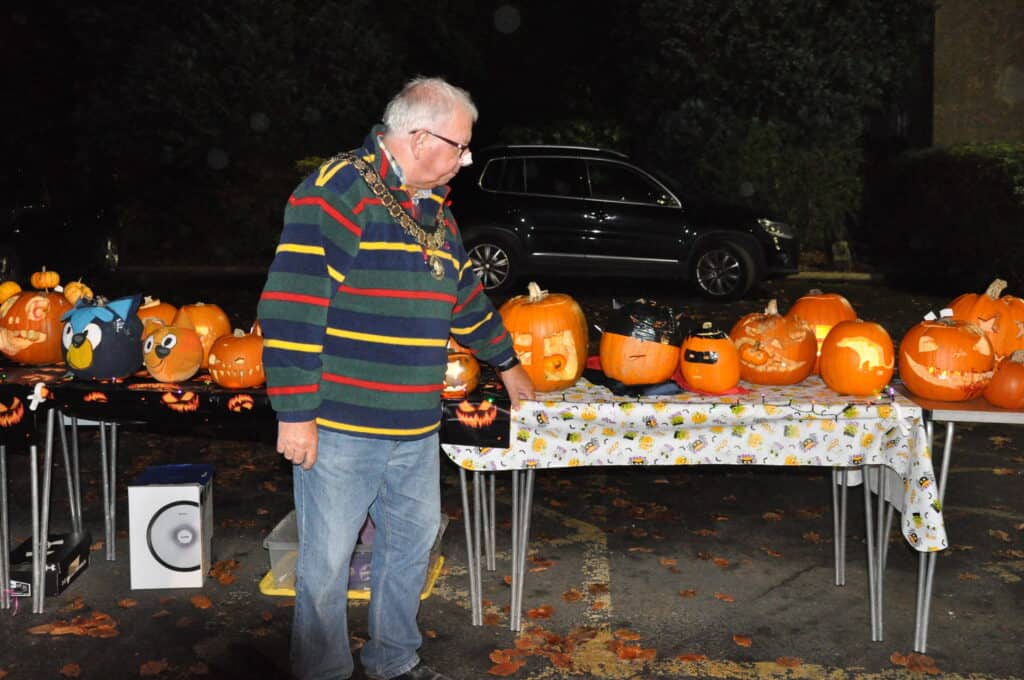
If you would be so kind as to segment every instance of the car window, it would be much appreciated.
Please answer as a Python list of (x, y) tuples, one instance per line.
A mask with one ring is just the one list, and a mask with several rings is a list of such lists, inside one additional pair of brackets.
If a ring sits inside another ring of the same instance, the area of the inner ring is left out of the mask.
[(491, 161), (484, 170), (479, 183), (483, 189), (511, 193), (525, 193), (525, 185), (523, 165), (522, 159), (497, 158)]
[(661, 186), (642, 173), (631, 167), (624, 164), (591, 160), (589, 164), (591, 192), (592, 198), (668, 206), (678, 205), (677, 201)]
[(524, 162), (526, 189), (527, 193), (571, 197), (584, 197), (588, 194), (587, 187), (585, 163), (581, 159), (561, 158), (527, 158)]

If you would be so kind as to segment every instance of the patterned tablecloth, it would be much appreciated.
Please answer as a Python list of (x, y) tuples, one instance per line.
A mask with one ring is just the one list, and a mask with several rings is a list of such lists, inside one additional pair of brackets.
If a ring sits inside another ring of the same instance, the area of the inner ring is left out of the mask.
[(623, 465), (775, 465), (845, 467), (879, 463), (893, 469), (902, 480), (902, 531), (908, 542), (919, 551), (938, 551), (948, 546), (932, 460), (921, 408), (901, 395), (877, 399), (839, 396), (815, 376), (793, 386), (771, 387), (740, 383), (745, 393), (711, 397), (690, 392), (650, 397), (616, 396), (610, 390), (581, 378), (575, 385), (561, 392), (544, 393), (512, 414), (508, 449), (443, 444), (442, 448), (452, 461), (469, 470), (495, 471), (534, 468)]

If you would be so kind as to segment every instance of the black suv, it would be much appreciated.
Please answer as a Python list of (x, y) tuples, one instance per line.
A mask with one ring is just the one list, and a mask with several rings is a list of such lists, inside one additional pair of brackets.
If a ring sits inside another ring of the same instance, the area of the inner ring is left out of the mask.
[(474, 164), (462, 170), (452, 183), (455, 213), (466, 246), (486, 290), (498, 294), (507, 293), (522, 275), (543, 273), (675, 278), (690, 280), (702, 294), (714, 299), (733, 299), (743, 296), (760, 280), (797, 271), (799, 246), (795, 228), (742, 208), (703, 205), (668, 188), (668, 180), (658, 179), (617, 152), (595, 148), (539, 145), (492, 146), (475, 153)]

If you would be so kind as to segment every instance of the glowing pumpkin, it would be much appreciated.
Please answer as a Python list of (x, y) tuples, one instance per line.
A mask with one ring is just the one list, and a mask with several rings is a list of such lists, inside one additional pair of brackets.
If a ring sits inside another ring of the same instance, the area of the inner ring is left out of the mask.
[(680, 370), (687, 384), (698, 390), (711, 393), (723, 393), (735, 387), (740, 381), (740, 367), (738, 351), (732, 339), (723, 331), (714, 328), (711, 322), (704, 322), (700, 331), (689, 335), (682, 344), (680, 355)]
[(639, 299), (624, 305), (617, 305), (613, 300), (613, 308), (607, 326), (601, 334), (599, 349), (602, 370), (607, 376), (624, 384), (631, 385), (660, 383), (670, 378), (679, 366), (680, 329), (675, 315), (671, 308), (657, 304), (654, 300)]
[(1002, 294), (1007, 285), (1006, 281), (996, 278), (981, 295), (963, 294), (952, 301), (948, 306), (953, 312), (952, 318), (969, 322), (975, 325), (984, 332), (992, 347), (996, 364), (1016, 350), (1024, 348), (1024, 300), (1014, 296)]
[(203, 356), (203, 348), (199, 336), (193, 329), (171, 326), (161, 326), (146, 336), (143, 342), (143, 360), (150, 374), (157, 380), (163, 382), (178, 382), (187, 380), (196, 374), (199, 369)]
[(824, 340), (833, 326), (841, 321), (857, 319), (857, 315), (849, 301), (841, 295), (834, 293), (825, 293), (817, 289), (813, 289), (796, 301), (787, 313), (786, 317), (800, 317), (812, 327), (817, 341), (817, 356), (813, 372), (819, 372), (821, 351)]
[(32, 365), (56, 364), (62, 361), (61, 333), (63, 324), (60, 318), (73, 307), (60, 292), (23, 292), (8, 299), (0, 307), (0, 351), (11, 360), (21, 364)]
[(1003, 361), (996, 368), (992, 379), (983, 392), (984, 398), (990, 403), (1000, 408), (1015, 409), (1024, 409), (1024, 350), (1017, 350)]
[(773, 299), (768, 304), (764, 312), (745, 315), (734, 326), (730, 333), (739, 354), (741, 378), (751, 383), (769, 385), (785, 385), (797, 383), (805, 379), (813, 370), (817, 353), (817, 344), (813, 329), (800, 317), (783, 317), (778, 313), (777, 302)]
[(503, 304), (499, 310), (506, 328), (511, 335), (514, 349), (520, 362), (529, 376), (536, 390), (547, 391), (562, 389), (575, 383), (583, 373), (588, 347), (587, 323), (581, 307), (569, 295), (544, 291), (534, 282), (529, 282), (527, 295), (515, 296)]
[(216, 340), (223, 336), (231, 336), (232, 332), (230, 321), (224, 311), (217, 304), (197, 303), (183, 305), (175, 315), (171, 325), (191, 328), (198, 333), (204, 348), (204, 356), (201, 368), (208, 368), (211, 349)]
[(476, 389), (479, 381), (480, 368), (479, 363), (473, 355), (467, 352), (450, 352), (447, 357), (447, 365), (444, 379), (443, 398), (461, 398)]
[(952, 318), (952, 310), (943, 309), (941, 318), (937, 319), (931, 313), (904, 335), (899, 348), (899, 375), (909, 390), (918, 396), (941, 401), (962, 401), (969, 400), (981, 394), (993, 377), (994, 355), (990, 343), (983, 331), (973, 324)]
[(823, 381), (837, 393), (862, 396), (876, 394), (889, 383), (895, 368), (895, 354), (893, 342), (886, 329), (877, 323), (860, 320), (844, 320), (834, 325), (823, 343), (820, 359), (820, 371)]
[(265, 373), (262, 362), (263, 336), (252, 333), (245, 333), (240, 329), (236, 329), (232, 335), (222, 335), (213, 342), (208, 359), (210, 375), (219, 386), (230, 388), (245, 388), (258, 386), (265, 382)]

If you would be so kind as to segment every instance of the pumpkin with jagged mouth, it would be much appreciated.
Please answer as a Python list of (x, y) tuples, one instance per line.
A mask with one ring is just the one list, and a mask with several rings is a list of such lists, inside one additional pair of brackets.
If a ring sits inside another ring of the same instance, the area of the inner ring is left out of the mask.
[(456, 409), (456, 417), (459, 422), (467, 427), (475, 429), (482, 429), (492, 424), (497, 419), (498, 409), (490, 400), (483, 400), (478, 406), (467, 400), (463, 400), (458, 405)]
[(15, 426), (23, 420), (25, 413), (24, 405), (19, 397), (14, 396), (10, 404), (5, 404), (0, 401), (0, 427), (6, 428)]
[(199, 406), (199, 397), (196, 393), (191, 391), (177, 392), (169, 392), (164, 393), (161, 397), (161, 401), (165, 406), (173, 411), (180, 413), (187, 413), (197, 411)]
[(980, 328), (970, 322), (952, 318), (952, 310), (944, 309), (940, 319), (931, 314), (904, 335), (899, 347), (899, 376), (912, 393), (921, 397), (943, 401), (965, 401), (981, 395), (994, 375), (995, 356), (989, 340)]
[(237, 412), (235, 413), (254, 410), (255, 404), (253, 397), (247, 394), (236, 394), (228, 400), (227, 407), (231, 412)]
[(209, 354), (209, 372), (214, 382), (220, 386), (232, 389), (240, 389), (258, 386), (265, 382), (265, 374), (262, 362), (263, 338), (258, 333), (258, 329), (254, 328), (254, 332), (246, 333), (240, 329), (236, 329), (233, 334), (220, 337), (214, 342)]

